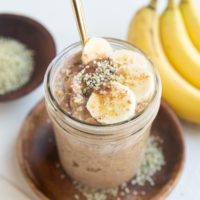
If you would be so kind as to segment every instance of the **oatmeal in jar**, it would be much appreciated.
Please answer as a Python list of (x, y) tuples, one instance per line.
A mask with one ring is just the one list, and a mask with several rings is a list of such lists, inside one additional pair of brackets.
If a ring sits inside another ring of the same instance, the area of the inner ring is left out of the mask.
[(143, 110), (148, 104), (154, 94), (155, 80), (147, 61), (145, 57), (137, 52), (122, 49), (114, 51), (111, 47), (108, 42), (103, 39), (97, 38), (92, 38), (86, 45), (82, 52), (72, 56), (65, 61), (57, 74), (57, 76), (54, 81), (54, 96), (62, 109), (77, 119), (94, 124), (112, 124), (128, 120), (132, 118)]
[(51, 63), (45, 78), (45, 98), (46, 106), (54, 128), (56, 141), (61, 164), (70, 177), (75, 180), (92, 187), (105, 188), (117, 186), (131, 179), (135, 174), (142, 161), (150, 132), (151, 125), (157, 114), (160, 105), (161, 93), (161, 84), (159, 76), (157, 72), (150, 62), (141, 52), (131, 45), (125, 42), (113, 39), (91, 38), (82, 49), (81, 45), (75, 44), (69, 47)]

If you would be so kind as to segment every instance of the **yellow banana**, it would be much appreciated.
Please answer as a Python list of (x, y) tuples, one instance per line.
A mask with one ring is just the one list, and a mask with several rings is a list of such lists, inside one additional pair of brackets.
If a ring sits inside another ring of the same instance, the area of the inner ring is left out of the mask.
[(188, 32), (193, 43), (199, 51), (200, 53), (200, 10), (197, 10), (196, 6), (193, 1), (194, 0), (181, 0), (179, 7), (180, 7), (181, 13), (185, 23), (186, 28)]
[(198, 51), (193, 45), (185, 28), (183, 20), (178, 7), (175, 3), (174, 0), (168, 0), (168, 5), (166, 9), (160, 18), (160, 31), (161, 39), (163, 46), (163, 48), (169, 60), (180, 74), (187, 80), (195, 86), (199, 88), (200, 88), (200, 55)]
[(177, 113), (181, 117), (192, 122), (199, 123), (200, 125), (200, 90), (194, 87), (182, 78), (170, 64), (167, 59), (163, 51), (160, 40), (159, 33), (159, 17), (155, 9), (156, 4), (157, 0), (152, 0), (149, 5), (140, 9), (133, 18), (130, 25), (129, 30), (128, 37), (128, 41), (132, 43), (144, 51), (150, 58), (159, 71), (162, 80), (163, 88), (163, 97), (171, 106)]

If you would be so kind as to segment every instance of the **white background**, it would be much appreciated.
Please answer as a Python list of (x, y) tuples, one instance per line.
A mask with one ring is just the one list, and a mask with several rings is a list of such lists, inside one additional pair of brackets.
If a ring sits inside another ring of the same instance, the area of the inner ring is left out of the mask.
[[(12, 181), (34, 200), (38, 199), (33, 193), (24, 180), (18, 167), (15, 153), (15, 144), (19, 129), (22, 122), (29, 111), (43, 95), (43, 90), (41, 85), (40, 87), (30, 94), (23, 98), (9, 103), (0, 103), (0, 173)], [(0, 12), (9, 12), (27, 15), (34, 18), (39, 21), (48, 28), (55, 38), (58, 52), (70, 44), (79, 40), (73, 15), (70, 4), (70, 0), (0, 0)], [(147, 3), (149, 0), (83, 0), (86, 14), (88, 31), (90, 36), (106, 36), (124, 39), (126, 38), (128, 24), (132, 16), (139, 7)], [(200, 154), (200, 127), (191, 125), (184, 125), (184, 133), (186, 141), (186, 162), (182, 177), (177, 186), (167, 200), (200, 200), (200, 191), (199, 187), (200, 183), (200, 164), (199, 160)], [(163, 9), (166, 3), (166, 0), (160, 0), (159, 10)], [(195, 0), (198, 4), (200, 12), (200, 0)], [(8, 200), (5, 197), (0, 197), (0, 199)]]

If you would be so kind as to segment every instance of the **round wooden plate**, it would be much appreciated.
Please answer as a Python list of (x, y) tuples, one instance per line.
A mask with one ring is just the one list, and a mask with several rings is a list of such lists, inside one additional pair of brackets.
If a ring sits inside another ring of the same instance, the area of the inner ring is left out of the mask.
[[(59, 159), (55, 142), (53, 130), (45, 108), (44, 101), (40, 101), (29, 114), (22, 126), (17, 145), (17, 151), (19, 163), (24, 175), (32, 188), (42, 200), (70, 200), (74, 199), (74, 194), (78, 193), (69, 177), (65, 173), (61, 166), (59, 166)], [(151, 187), (148, 183), (143, 186), (130, 186), (131, 191), (137, 191), (138, 195), (134, 197), (133, 192), (123, 197), (119, 196), (121, 200), (156, 200), (164, 199), (169, 194), (176, 184), (182, 170), (184, 161), (184, 146), (183, 133), (179, 122), (176, 116), (170, 108), (163, 102), (162, 103), (158, 115), (152, 127), (151, 134), (159, 137), (164, 141), (160, 144), (165, 157), (166, 163), (162, 170), (154, 175), (153, 179), (155, 182), (155, 186)], [(114, 200), (115, 198), (110, 197), (109, 200)], [(84, 199), (82, 196), (80, 199)]]

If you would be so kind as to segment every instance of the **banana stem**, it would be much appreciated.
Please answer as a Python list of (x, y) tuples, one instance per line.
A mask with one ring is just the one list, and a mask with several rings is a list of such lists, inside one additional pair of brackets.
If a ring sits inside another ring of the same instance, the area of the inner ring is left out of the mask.
[(181, 3), (191, 3), (193, 1), (191, 0), (181, 0)]
[(168, 0), (168, 3), (167, 8), (174, 8), (176, 4), (175, 5), (175, 0)]
[(157, 0), (151, 0), (149, 4), (149, 7), (153, 9), (156, 9), (157, 7)]

